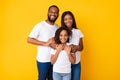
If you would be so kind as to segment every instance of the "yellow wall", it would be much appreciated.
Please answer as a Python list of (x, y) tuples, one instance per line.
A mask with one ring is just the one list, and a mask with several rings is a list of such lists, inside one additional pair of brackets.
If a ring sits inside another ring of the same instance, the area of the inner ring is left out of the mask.
[(62, 12), (66, 10), (69, 10), (73, 12), (75, 16), (77, 23), (78, 27), (80, 28), (84, 35), (84, 49), (82, 52), (82, 63), (82, 75), (81, 80), (120, 80), (120, 32), (120, 27), (119, 23), (120, 19), (119, 5), (120, 3), (116, 0), (1, 0), (0, 3), (0, 80), (37, 80), (36, 54), (37, 50), (35, 45), (28, 44), (26, 41), (28, 35), (36, 23), (47, 18), (47, 10), (50, 5), (55, 4), (60, 7), (60, 15), (56, 23), (60, 26), (60, 21)]

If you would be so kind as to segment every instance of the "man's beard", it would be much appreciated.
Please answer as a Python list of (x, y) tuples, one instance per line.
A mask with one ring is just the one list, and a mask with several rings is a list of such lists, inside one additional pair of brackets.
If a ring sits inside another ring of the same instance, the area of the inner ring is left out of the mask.
[(51, 20), (49, 16), (48, 17), (49, 22), (55, 23), (54, 22), (56, 21), (57, 17), (55, 19)]

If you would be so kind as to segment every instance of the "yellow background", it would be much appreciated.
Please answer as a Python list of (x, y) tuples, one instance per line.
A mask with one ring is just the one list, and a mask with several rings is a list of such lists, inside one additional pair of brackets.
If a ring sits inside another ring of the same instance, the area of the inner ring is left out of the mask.
[(81, 80), (120, 80), (120, 46), (120, 14), (119, 10), (120, 11), (119, 7), (120, 3), (116, 0), (1, 0), (0, 3), (0, 80), (37, 80), (36, 54), (37, 50), (36, 51), (37, 46), (29, 44), (26, 41), (27, 38), (34, 25), (38, 23), (40, 21), (47, 19), (47, 11), (49, 6), (53, 4), (57, 5), (60, 9), (60, 16), (56, 22), (59, 26), (62, 12), (66, 10), (69, 10), (73, 12), (75, 16), (78, 27), (79, 28), (80, 28), (84, 35), (84, 49), (82, 52), (81, 61), (82, 67), (82, 71)]

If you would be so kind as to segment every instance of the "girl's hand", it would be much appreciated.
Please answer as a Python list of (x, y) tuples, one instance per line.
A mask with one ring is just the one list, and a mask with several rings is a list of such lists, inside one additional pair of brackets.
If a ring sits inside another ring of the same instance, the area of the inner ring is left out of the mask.
[(64, 49), (69, 55), (71, 52), (71, 46), (67, 46), (67, 44)]
[(57, 44), (56, 46), (56, 50), (59, 51), (63, 50), (64, 46), (64, 44)]

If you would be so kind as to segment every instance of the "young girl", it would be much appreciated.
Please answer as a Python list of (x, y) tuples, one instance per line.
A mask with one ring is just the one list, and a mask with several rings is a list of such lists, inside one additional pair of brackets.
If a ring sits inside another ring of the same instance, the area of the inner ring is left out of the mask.
[(69, 36), (71, 35), (71, 31), (67, 28), (63, 27), (61, 27), (56, 31), (55, 36), (55, 42), (57, 43), (56, 48), (57, 49), (51, 49), (51, 62), (53, 65), (53, 80), (70, 80), (71, 78), (71, 63), (74, 64), (76, 59), (75, 58), (75, 54), (71, 54), (71, 48), (68, 43), (69, 41)]

